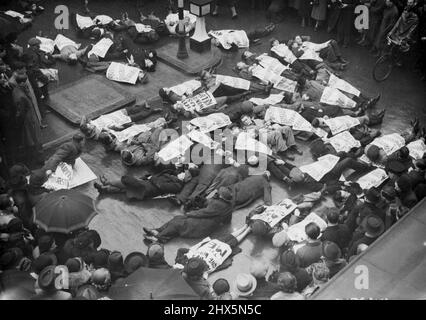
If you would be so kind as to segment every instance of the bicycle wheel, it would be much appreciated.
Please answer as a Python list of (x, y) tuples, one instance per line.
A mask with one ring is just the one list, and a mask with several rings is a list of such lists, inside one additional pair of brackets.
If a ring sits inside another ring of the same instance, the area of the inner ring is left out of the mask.
[(376, 81), (381, 82), (387, 79), (390, 75), (393, 69), (394, 64), (393, 59), (391, 54), (386, 54), (378, 58), (373, 69), (373, 77)]

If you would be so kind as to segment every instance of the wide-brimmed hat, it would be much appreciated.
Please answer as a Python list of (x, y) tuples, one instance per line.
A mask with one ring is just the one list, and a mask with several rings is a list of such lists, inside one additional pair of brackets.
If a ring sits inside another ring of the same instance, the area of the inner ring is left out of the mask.
[(194, 257), (194, 258), (189, 259), (185, 266), (183, 270), (189, 277), (193, 277), (200, 276), (207, 270), (207, 266), (206, 262), (202, 259), (198, 257)]
[(40, 272), (38, 279), (38, 285), (42, 290), (47, 291), (56, 291), (55, 281), (57, 276), (55, 271), (56, 267), (52, 265), (45, 268)]
[(34, 273), (39, 274), (45, 268), (49, 266), (56, 266), (58, 262), (56, 255), (52, 253), (48, 252), (42, 254), (33, 261), (32, 265), (32, 269)]
[(380, 218), (373, 214), (366, 217), (363, 221), (363, 225), (365, 232), (372, 236), (373, 237), (377, 237), (381, 235), (384, 231), (385, 227), (383, 222)]
[(373, 188), (368, 189), (365, 195), (365, 197), (368, 201), (372, 203), (376, 203), (380, 201), (381, 200), (381, 196), (380, 193), (377, 188), (371, 187)]
[(0, 257), (0, 266), (2, 270), (6, 270), (14, 267), (17, 266), (24, 256), (22, 251), (20, 248), (14, 247), (16, 248), (11, 248), (4, 252)]
[(400, 175), (405, 172), (407, 168), (401, 161), (395, 160), (390, 160), (386, 163), (385, 169), (389, 172), (398, 175)]
[(118, 270), (119, 271), (124, 269), (124, 260), (122, 255), (121, 252), (116, 251), (112, 251), (108, 258), (108, 268), (110, 271), (114, 271)]
[(76, 293), (76, 298), (83, 298), (87, 300), (97, 300), (100, 296), (100, 294), (96, 287), (92, 285), (87, 284), (78, 288), (77, 292)]
[(143, 253), (139, 252), (133, 252), (129, 254), (125, 257), (124, 264), (125, 271), (129, 274), (133, 273), (135, 271), (139, 268), (142, 267), (146, 267), (148, 264), (148, 258)]
[(92, 262), (95, 268), (98, 268), (107, 267), (108, 263), (108, 260), (110, 255), (110, 251), (106, 249), (101, 249), (94, 253), (92, 257)]
[(253, 275), (244, 273), (241, 273), (236, 276), (236, 278), (234, 282), (234, 291), (240, 296), (246, 297), (252, 294), (256, 288), (257, 284), (257, 280), (256, 279)]
[(218, 190), (218, 194), (220, 198), (226, 201), (232, 201), (232, 193), (230, 189), (226, 187), (220, 187)]

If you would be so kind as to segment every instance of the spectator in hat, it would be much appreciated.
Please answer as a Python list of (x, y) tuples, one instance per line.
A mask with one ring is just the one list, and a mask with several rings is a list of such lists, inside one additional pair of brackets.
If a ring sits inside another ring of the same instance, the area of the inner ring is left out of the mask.
[(341, 251), (339, 247), (336, 243), (329, 241), (325, 241), (323, 242), (322, 251), (323, 249), (322, 254), (323, 263), (325, 264), (329, 271), (329, 277), (331, 278), (343, 268), (347, 265), (347, 264), (346, 260), (342, 259), (342, 255)]
[(278, 284), (280, 288), (280, 291), (275, 294), (271, 297), (271, 300), (303, 300), (305, 299), (303, 295), (302, 295), (296, 291), (297, 287), (297, 281), (294, 275), (293, 275), (289, 272), (284, 272), (279, 275), (278, 280)]
[(391, 161), (394, 160), (398, 161), (403, 165), (405, 169), (404, 172), (408, 171), (408, 169), (413, 167), (413, 163), (409, 150), (406, 146), (403, 146), (403, 147), (396, 151), (388, 157), (387, 161)]
[(33, 258), (35, 259), (44, 253), (50, 253), (54, 254), (57, 248), (57, 246), (54, 238), (48, 234), (44, 234), (37, 239), (37, 246), (34, 248), (33, 253)]
[(95, 270), (91, 275), (91, 283), (95, 286), (97, 290), (102, 291), (107, 291), (111, 285), (111, 275), (108, 269), (104, 268), (102, 268)]
[(234, 300), (236, 297), (236, 295), (230, 292), (230, 287), (229, 283), (225, 278), (221, 278), (216, 280), (213, 284), (212, 288), (213, 290), (214, 300)]
[(358, 239), (353, 239), (352, 243), (350, 244), (347, 256), (349, 258), (357, 253), (358, 246), (361, 244), (370, 245), (383, 233), (385, 229), (384, 222), (380, 218), (373, 214), (367, 216), (363, 221), (363, 227), (365, 231), (363, 235)]
[(32, 264), (32, 267), (33, 277), (37, 278), (41, 271), (45, 268), (49, 266), (56, 266), (58, 262), (56, 257), (54, 254), (46, 252), (47, 253), (43, 253), (36, 258), (35, 259)]
[(184, 278), (190, 287), (199, 295), (201, 299), (206, 300), (210, 300), (214, 298), (212, 291), (211, 286), (208, 281), (204, 279), (204, 274), (207, 270), (207, 264), (203, 259), (196, 257), (193, 258), (189, 259), (184, 268), (182, 274)]
[(311, 283), (312, 279), (305, 269), (300, 267), (299, 259), (292, 249), (288, 249), (281, 254), (280, 259), (280, 268), (278, 272), (273, 273), (269, 279), (271, 282), (273, 277), (274, 282), (278, 281), (279, 274), (285, 272), (289, 272), (294, 275), (297, 281), (297, 285), (296, 292), (302, 292), (306, 286), (307, 286)]
[(274, 283), (270, 282), (266, 280), (266, 276), (268, 272), (268, 265), (263, 261), (254, 261), (250, 267), (250, 273), (256, 280), (257, 285), (253, 293), (249, 296), (249, 300), (269, 300), (271, 296), (278, 292), (281, 289)]
[(66, 266), (68, 268), (69, 276), (69, 288), (72, 292), (76, 292), (79, 287), (89, 282), (91, 278), (92, 274), (88, 269), (88, 268), (84, 261), (78, 257), (67, 259)]
[(414, 207), (418, 202), (418, 201), (417, 197), (412, 188), (411, 181), (410, 177), (406, 174), (404, 174), (396, 180), (395, 185), (396, 194), (402, 205), (410, 209)]
[(304, 298), (308, 298), (310, 297), (316, 292), (322, 288), (320, 287), (324, 286), (324, 284), (328, 282), (329, 278), (329, 270), (327, 266), (323, 263), (322, 262), (318, 262), (313, 264), (307, 268), (308, 274), (309, 272), (312, 276), (313, 281), (312, 282), (302, 293), (302, 295), (306, 297)]
[(330, 241), (338, 245), (340, 250), (344, 250), (348, 245), (351, 239), (352, 235), (347, 225), (339, 223), (339, 218), (340, 216), (338, 208), (328, 208), (327, 215), (326, 213), (327, 219), (327, 227), (322, 234), (321, 241)]
[(28, 43), (28, 47), (25, 51), (24, 49), (24, 54), (27, 54), (30, 59), (32, 64), (37, 68), (42, 68), (40, 69), (52, 67), (51, 66), (55, 63), (55, 61), (51, 55), (51, 54), (45, 52), (40, 49), (41, 42), (38, 38), (34, 37), (29, 39)]
[(257, 281), (255, 277), (251, 274), (243, 273), (239, 273), (234, 280), (233, 291), (239, 298), (240, 299), (250, 299), (256, 289), (257, 285)]
[(168, 269), (172, 267), (166, 262), (164, 255), (164, 247), (162, 244), (158, 243), (153, 243), (148, 246), (147, 252), (147, 256), (149, 260), (148, 268), (161, 269)]
[(400, 176), (408, 170), (408, 167), (402, 162), (398, 160), (392, 159), (386, 162), (385, 170), (387, 173), (391, 181), (394, 181)]
[(296, 255), (300, 258), (300, 267), (305, 268), (314, 263), (319, 261), (322, 255), (321, 240), (319, 240), (320, 233), (320, 229), (318, 225), (313, 222), (306, 225), (305, 230), (307, 237), (307, 243), (296, 251)]
[(0, 257), (0, 269), (4, 271), (7, 270), (18, 269), (19, 266), (21, 262), (24, 257), (22, 250), (16, 247), (7, 250), (3, 252), (3, 253)]
[(423, 184), (426, 183), (426, 177), (425, 179), (426, 169), (426, 163), (425, 159), (420, 159), (416, 161), (415, 160), (413, 170), (412, 170), (408, 172), (408, 176), (410, 179), (411, 185), (414, 190), (419, 184)]
[(92, 255), (91, 260), (92, 265), (94, 269), (105, 268), (108, 266), (108, 259), (110, 255), (110, 251), (106, 249), (100, 249)]
[(127, 274), (129, 275), (141, 267), (147, 267), (149, 262), (148, 263), (148, 259), (143, 253), (137, 252), (132, 252), (127, 255), (124, 261), (124, 268)]
[(61, 162), (64, 162), (72, 166), (74, 166), (76, 160), (81, 154), (85, 145), (85, 139), (84, 135), (80, 133), (77, 133), (73, 136), (72, 140), (61, 145), (55, 152), (46, 162), (43, 168), (45, 170), (51, 170), (53, 173)]
[(111, 275), (112, 282), (115, 282), (118, 278), (122, 278), (126, 276), (126, 274), (124, 268), (124, 260), (122, 255), (121, 252), (116, 251), (112, 251), (108, 258), (108, 270), (110, 271)]

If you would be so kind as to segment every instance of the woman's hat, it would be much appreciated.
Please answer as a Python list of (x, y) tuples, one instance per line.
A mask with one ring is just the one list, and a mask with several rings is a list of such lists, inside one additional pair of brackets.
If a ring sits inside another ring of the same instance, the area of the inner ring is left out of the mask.
[(45, 268), (40, 272), (37, 282), (38, 281), (39, 288), (45, 291), (56, 291), (55, 282), (57, 276), (55, 272), (56, 266), (49, 266)]
[(220, 198), (226, 201), (232, 201), (232, 193), (228, 187), (220, 187), (218, 190), (218, 194)]
[(234, 291), (240, 296), (246, 297), (252, 294), (256, 288), (257, 284), (257, 280), (256, 279), (253, 275), (244, 273), (239, 273), (236, 277), (234, 284)]
[(92, 257), (93, 264), (95, 268), (100, 268), (107, 267), (110, 254), (109, 250), (105, 249), (101, 249), (97, 251)]
[(56, 266), (58, 261), (56, 256), (52, 253), (43, 253), (33, 261), (32, 265), (32, 269), (34, 273), (39, 274), (45, 268), (49, 266)]
[(365, 232), (372, 236), (373, 237), (377, 237), (381, 235), (384, 231), (385, 227), (383, 222), (380, 218), (375, 215), (368, 215), (363, 221), (363, 225)]
[(185, 266), (183, 270), (189, 277), (195, 277), (200, 276), (207, 270), (207, 266), (206, 262), (202, 259), (198, 257), (194, 257), (194, 258), (189, 259)]
[(123, 257), (121, 253), (117, 251), (112, 251), (108, 258), (108, 268), (110, 271), (117, 270), (123, 270), (124, 268), (124, 264)]
[(129, 254), (125, 257), (124, 264), (125, 271), (129, 274), (133, 273), (135, 271), (139, 268), (148, 266), (148, 258), (143, 253), (139, 252), (133, 252)]

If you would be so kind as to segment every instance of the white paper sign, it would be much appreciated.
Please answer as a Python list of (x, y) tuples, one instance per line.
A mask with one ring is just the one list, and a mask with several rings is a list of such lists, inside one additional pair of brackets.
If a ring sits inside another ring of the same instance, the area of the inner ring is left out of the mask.
[(50, 82), (57, 81), (59, 80), (58, 71), (58, 69), (49, 68), (49, 69), (40, 68), (39, 70), (43, 73), (43, 75), (47, 77)]
[(264, 52), (263, 54), (257, 57), (256, 59), (261, 66), (267, 70), (276, 74), (277, 75), (281, 76), (281, 75), (285, 70), (289, 69), (289, 67), (284, 65), (277, 59), (268, 55)]
[(318, 53), (312, 50), (308, 49), (306, 49), (302, 55), (300, 58), (299, 56), (299, 60), (312, 60), (320, 62), (324, 61), (323, 60), (318, 54)]
[(293, 212), (297, 207), (295, 203), (289, 199), (284, 199), (281, 203), (277, 205), (269, 206), (260, 214), (253, 215), (250, 220), (261, 220), (269, 224), (270, 227), (274, 227), (276, 225), (287, 216)]
[(390, 155), (404, 146), (405, 146), (405, 140), (401, 135), (397, 133), (392, 133), (394, 134), (390, 134), (379, 137), (375, 139), (370, 143), (374, 145), (375, 145), (384, 150), (384, 151), (388, 156)]
[(261, 98), (251, 98), (249, 101), (256, 105), (261, 105), (259, 106), (266, 105), (274, 105), (279, 103), (283, 100), (284, 96), (281, 94), (272, 94), (268, 97), (263, 99)]
[(409, 153), (411, 157), (415, 160), (417, 160), (421, 159), (426, 151), (426, 146), (423, 140), (419, 139), (408, 144), (407, 147), (409, 149)]
[(138, 33), (145, 33), (149, 32), (153, 30), (151, 26), (142, 24), (141, 23), (137, 23), (136, 22), (135, 27)]
[(352, 109), (356, 107), (356, 102), (349, 98), (337, 89), (328, 87), (326, 87), (323, 92), (320, 102), (323, 103), (331, 105), (339, 106), (339, 107), (348, 109)]
[(334, 117), (336, 118), (323, 119), (326, 124), (330, 129), (332, 134), (335, 135), (339, 133), (347, 130), (360, 124), (360, 121), (356, 118), (352, 117), (345, 115), (347, 116)]
[(248, 90), (250, 89), (250, 81), (240, 78), (222, 75), (216, 75), (216, 85), (221, 84), (222, 84), (235, 88), (239, 89)]
[(172, 141), (159, 151), (158, 154), (159, 158), (160, 158), (165, 161), (169, 161), (175, 158), (177, 158), (185, 154), (186, 150), (190, 148), (193, 143), (186, 135), (183, 135), (178, 138)]
[(257, 78), (263, 82), (269, 82), (275, 84), (280, 82), (282, 78), (281, 76), (269, 71), (260, 65), (254, 65), (249, 68), (249, 70), (251, 70), (252, 75)]
[(213, 95), (209, 92), (203, 92), (195, 96), (187, 98), (182, 101), (177, 102), (174, 106), (175, 110), (181, 108), (192, 113), (196, 112), (200, 112), (201, 113), (216, 104), (216, 100)]
[(41, 41), (40, 48), (43, 52), (51, 54), (54, 52), (54, 48), (55, 44), (54, 40), (48, 38), (36, 36), (37, 39)]
[(318, 44), (307, 41), (304, 41), (302, 44), (302, 49), (306, 50), (307, 49), (312, 50), (316, 52), (318, 52), (327, 47), (329, 44), (331, 40), (328, 41), (323, 43)]
[(145, 124), (137, 124), (129, 127), (119, 132), (111, 130), (116, 137), (119, 142), (122, 142), (127, 141), (140, 134), (144, 132), (150, 131), (150, 127)]
[(334, 74), (330, 73), (330, 77), (329, 79), (328, 86), (348, 93), (358, 97), (361, 93), (361, 92), (346, 81), (335, 76)]
[(275, 53), (280, 57), (284, 59), (288, 64), (290, 64), (294, 63), (297, 59), (297, 58), (293, 53), (288, 47), (288, 46), (284, 44), (280, 44), (271, 48), (271, 51)]
[(318, 158), (318, 161), (315, 162), (307, 165), (301, 166), (299, 169), (303, 172), (309, 174), (314, 180), (319, 181), (328, 173), (332, 170), (339, 161), (340, 158), (336, 156), (329, 154), (322, 157)]
[(175, 93), (180, 96), (191, 96), (195, 90), (199, 89), (202, 85), (200, 81), (196, 80), (190, 80), (170, 88), (169, 89)]
[(189, 258), (198, 257), (204, 260), (208, 267), (208, 273), (212, 272), (224, 262), (232, 253), (232, 248), (227, 244), (216, 239), (211, 239), (208, 237), (203, 240), (197, 244), (190, 248), (189, 252), (185, 255)]
[(76, 14), (76, 21), (77, 25), (81, 30), (94, 26), (95, 24), (91, 18), (90, 17), (82, 16), (78, 14)]
[(221, 113), (216, 113), (203, 117), (198, 117), (191, 120), (190, 123), (195, 126), (198, 127), (201, 132), (205, 133), (210, 132), (223, 127), (231, 124), (232, 123), (228, 115)]
[(91, 124), (95, 125), (98, 129), (103, 130), (101, 129), (106, 129), (110, 126), (121, 126), (123, 125), (131, 122), (131, 118), (125, 113), (125, 110), (117, 110), (117, 111), (104, 115), (103, 115), (92, 121), (91, 120)]
[(110, 80), (114, 81), (127, 83), (131, 84), (135, 84), (138, 79), (139, 73), (142, 71), (138, 68), (115, 62), (111, 62), (110, 66), (109, 67), (106, 72), (106, 77)]
[(348, 131), (344, 131), (334, 136), (329, 139), (324, 139), (324, 140), (332, 145), (336, 151), (337, 152), (348, 152), (353, 148), (357, 148), (361, 146), (361, 143), (352, 136)]
[(113, 20), (110, 16), (104, 15), (97, 15), (93, 20), (96, 24), (105, 25), (106, 25), (112, 22)]
[(249, 46), (249, 40), (245, 31), (243, 30), (225, 30), (213, 31), (213, 30), (208, 33), (208, 35), (218, 40), (223, 47), (223, 48), (227, 50), (231, 48), (233, 43), (234, 44), (240, 48), (248, 48)]
[(103, 38), (99, 41), (93, 46), (92, 50), (88, 53), (88, 57), (93, 54), (99, 57), (104, 58), (109, 49), (113, 43), (113, 42), (111, 39), (107, 38)]
[(372, 171), (358, 179), (357, 183), (358, 183), (362, 190), (367, 190), (373, 187), (378, 187), (385, 181), (389, 178), (387, 174), (384, 170), (380, 168), (376, 168), (376, 169)]
[(245, 132), (241, 132), (238, 136), (235, 145), (235, 149), (240, 150), (246, 150), (255, 152), (259, 152), (264, 154), (271, 155), (272, 153), (271, 149), (266, 145), (252, 138), (249, 134)]
[(72, 40), (66, 37), (61, 34), (58, 34), (55, 39), (54, 42), (59, 51), (61, 51), (64, 47), (68, 46), (72, 46), (76, 48), (78, 50), (81, 44), (78, 44)]
[(307, 240), (307, 236), (305, 230), (306, 225), (307, 225), (312, 222), (317, 224), (320, 228), (321, 232), (324, 231), (327, 226), (327, 223), (320, 217), (315, 213), (311, 212), (304, 220), (289, 227), (287, 234), (291, 241), (300, 242)]
[(213, 150), (217, 149), (219, 145), (219, 143), (211, 139), (211, 137), (197, 130), (190, 131), (187, 135), (190, 139), (203, 145)]
[(291, 80), (284, 77), (281, 77), (281, 78), (278, 82), (274, 83), (274, 88), (280, 90), (285, 91), (290, 93), (294, 93), (296, 89), (297, 83), (296, 81)]
[(17, 18), (23, 19), (25, 16), (22, 14), (18, 12), (11, 10), (7, 10), (9, 11), (5, 11), (4, 14), (5, 14), (12, 17)]

